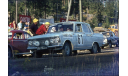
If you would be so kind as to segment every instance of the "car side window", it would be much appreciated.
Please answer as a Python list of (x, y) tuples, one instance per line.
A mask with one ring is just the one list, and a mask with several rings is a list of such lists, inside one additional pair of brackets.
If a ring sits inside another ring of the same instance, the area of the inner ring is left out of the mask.
[(23, 39), (23, 33), (15, 33), (13, 37), (13, 39)]
[(32, 36), (27, 33), (24, 33), (25, 40), (26, 39), (27, 39)]
[(75, 28), (75, 32), (82, 32), (82, 28), (81, 24), (76, 24)]
[(83, 31), (86, 33), (91, 33), (91, 31), (87, 24), (82, 24), (83, 28)]

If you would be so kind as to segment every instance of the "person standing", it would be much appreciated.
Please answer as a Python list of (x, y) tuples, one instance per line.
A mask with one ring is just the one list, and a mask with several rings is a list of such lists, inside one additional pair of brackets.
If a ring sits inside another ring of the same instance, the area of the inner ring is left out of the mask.
[(46, 34), (50, 24), (51, 23), (47, 22), (46, 23), (41, 25), (39, 28), (40, 29), (37, 29), (36, 33), (37, 35)]
[(34, 37), (36, 34), (36, 32), (38, 28), (37, 23), (38, 23), (38, 19), (35, 18), (33, 21), (33, 23), (30, 27), (29, 30), (33, 35)]
[(22, 30), (22, 20), (20, 20), (20, 22), (18, 24), (18, 30)]
[(14, 19), (13, 22), (9, 24), (9, 27), (15, 30), (16, 30), (16, 23)]

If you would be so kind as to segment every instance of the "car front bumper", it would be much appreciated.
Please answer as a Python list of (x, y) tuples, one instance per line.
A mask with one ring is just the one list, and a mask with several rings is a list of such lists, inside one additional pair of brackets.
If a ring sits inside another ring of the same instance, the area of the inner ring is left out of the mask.
[(46, 46), (34, 47), (28, 46), (28, 48), (26, 49), (31, 50), (61, 50), (63, 46), (61, 45), (56, 45), (52, 46)]

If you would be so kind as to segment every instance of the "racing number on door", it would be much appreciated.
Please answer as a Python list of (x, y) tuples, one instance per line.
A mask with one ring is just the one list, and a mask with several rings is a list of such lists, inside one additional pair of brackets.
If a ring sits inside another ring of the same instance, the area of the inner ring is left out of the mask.
[(83, 44), (83, 37), (80, 33), (78, 36), (78, 42), (79, 46), (81, 44)]

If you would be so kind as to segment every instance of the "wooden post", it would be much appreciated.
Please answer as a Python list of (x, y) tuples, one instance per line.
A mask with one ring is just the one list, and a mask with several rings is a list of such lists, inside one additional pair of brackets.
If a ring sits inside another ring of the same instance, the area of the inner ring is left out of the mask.
[(79, 0), (79, 5), (80, 17), (80, 22), (82, 22), (82, 7), (81, 0)]
[(69, 3), (68, 8), (68, 12), (66, 22), (68, 22), (68, 19), (70, 11), (72, 0), (70, 0)]
[(16, 25), (17, 23), (17, 0), (16, 1)]

